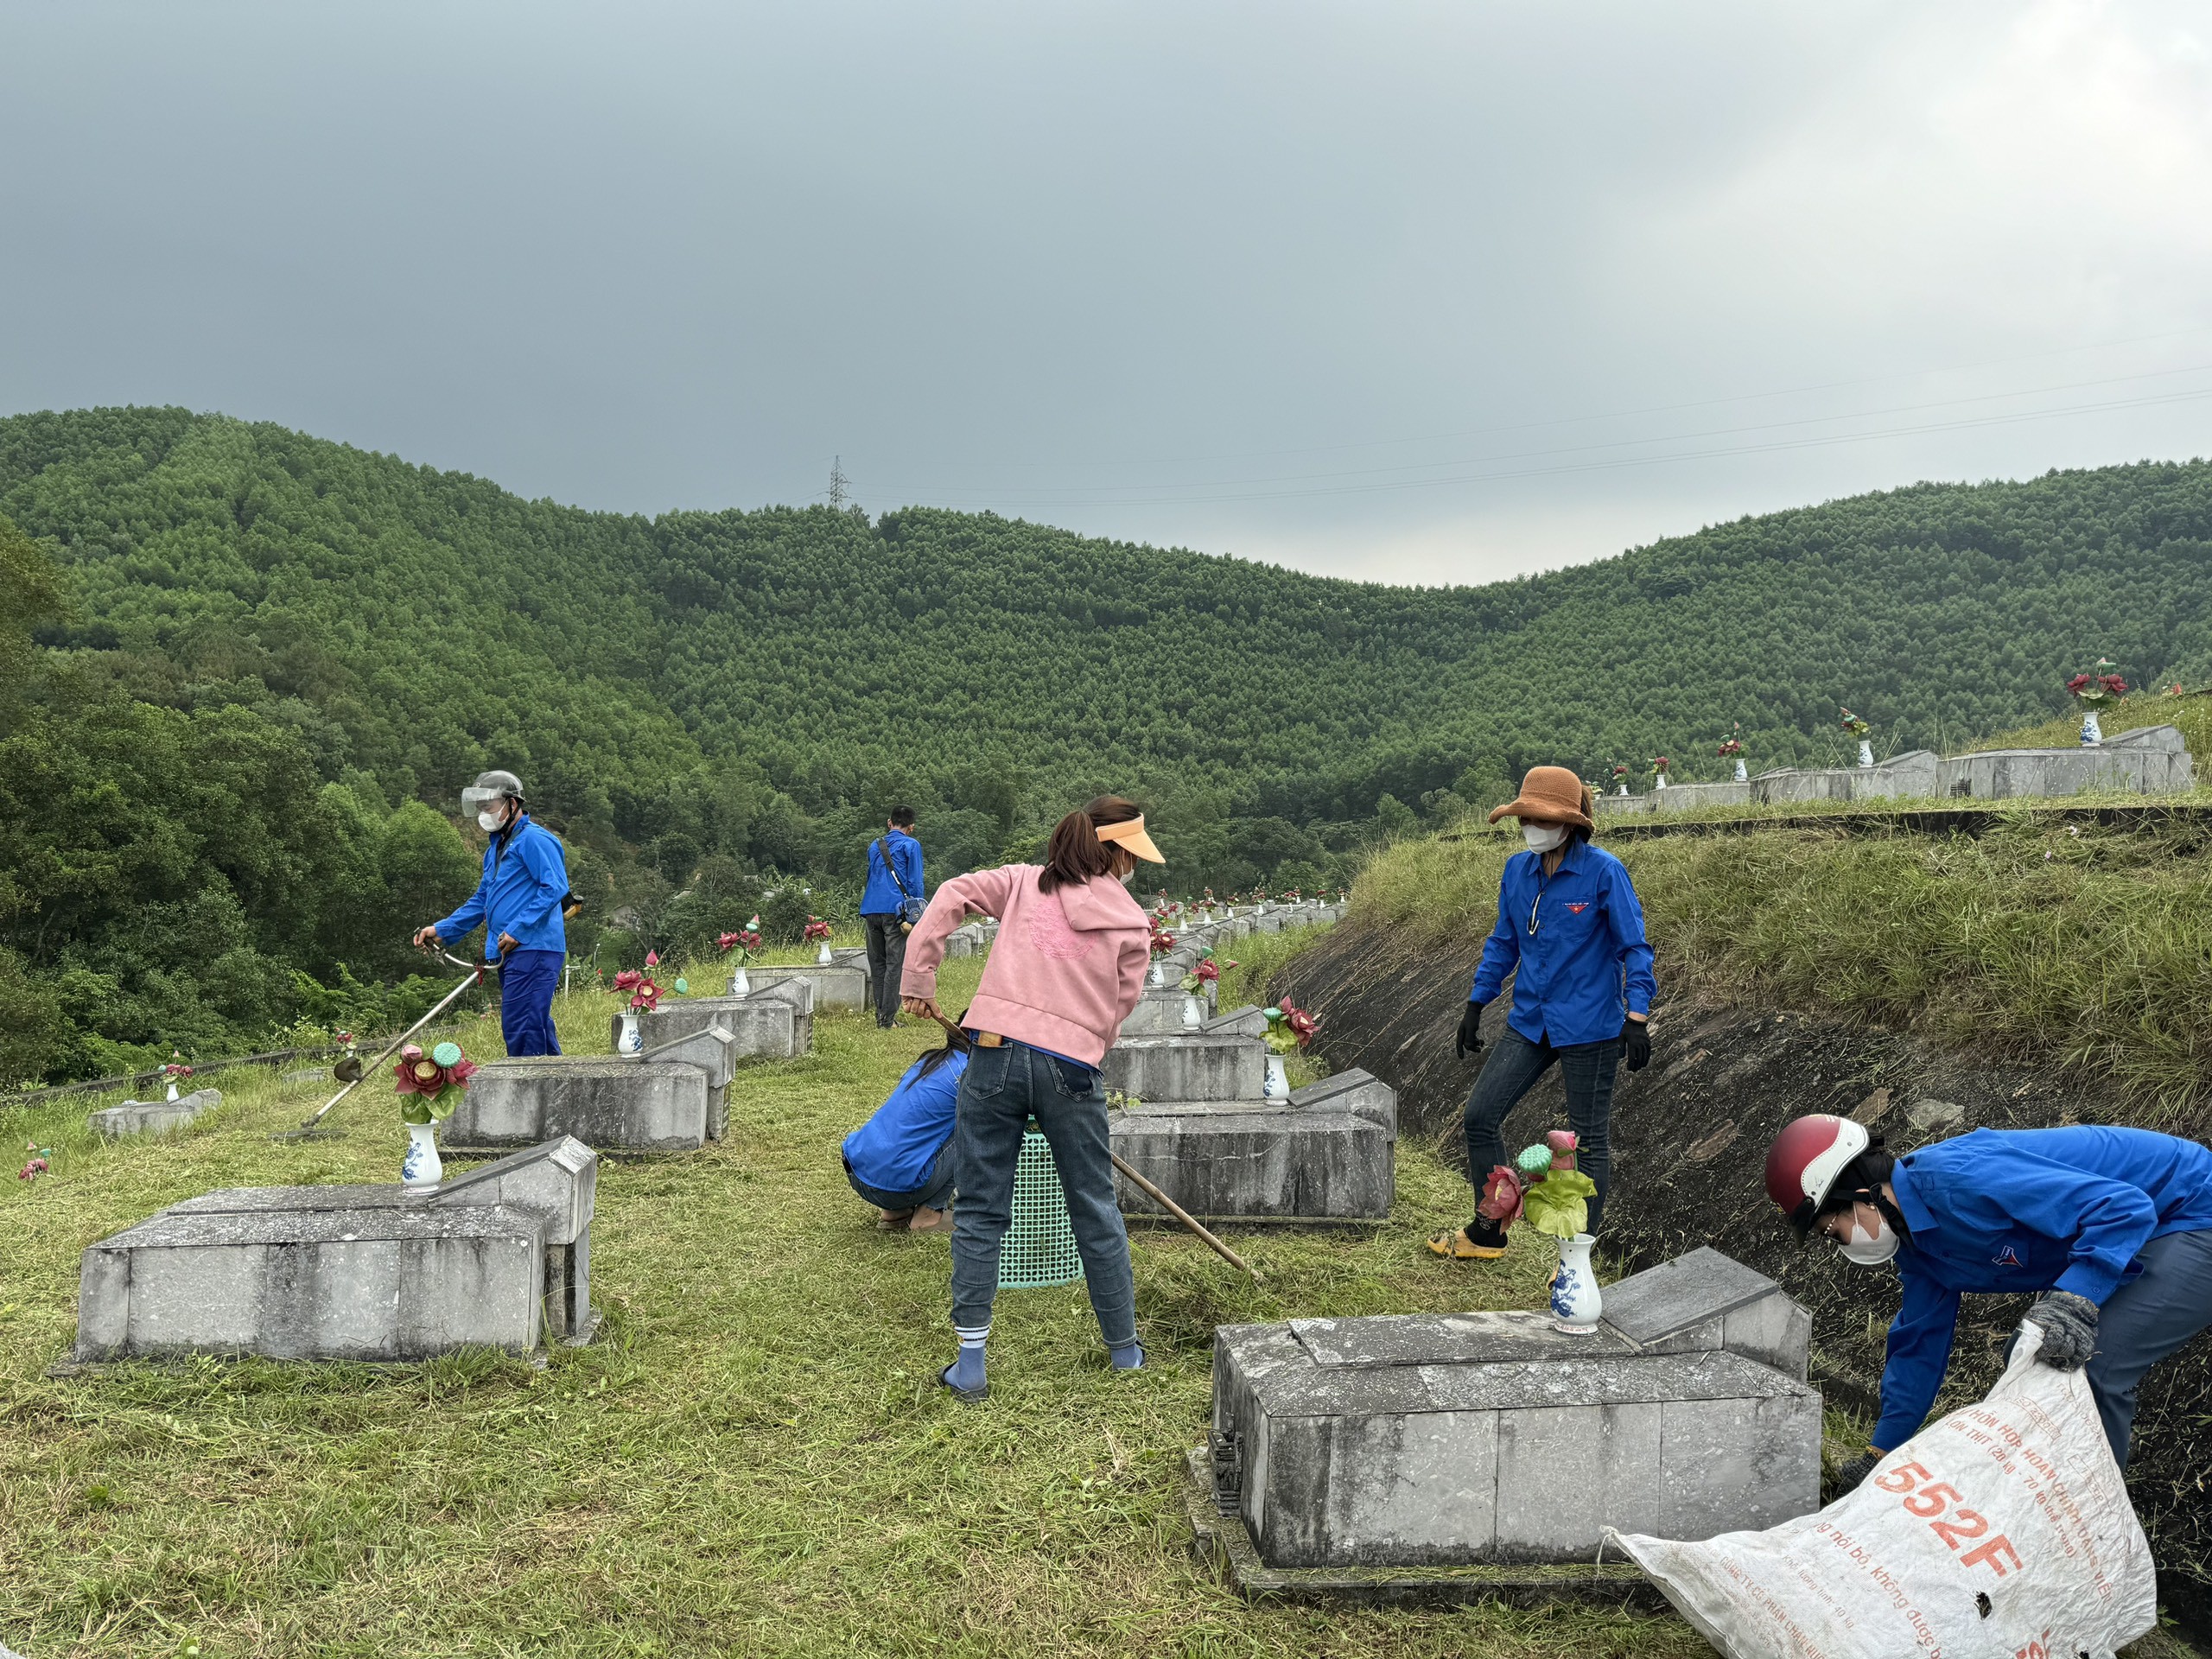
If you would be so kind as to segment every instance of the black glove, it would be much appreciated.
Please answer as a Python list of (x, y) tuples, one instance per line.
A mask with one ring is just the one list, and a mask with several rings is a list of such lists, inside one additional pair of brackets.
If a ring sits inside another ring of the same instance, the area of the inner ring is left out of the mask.
[(1835, 1475), (1839, 1494), (1850, 1492), (1860, 1485), (1878, 1465), (1879, 1458), (1872, 1449), (1838, 1465)]
[(2036, 1359), (2062, 1371), (2077, 1370), (2085, 1365), (2094, 1351), (2099, 1315), (2098, 1306), (2079, 1294), (2054, 1289), (2040, 1296), (2025, 1318), (2037, 1325), (2043, 1333)]
[(1641, 1071), (1649, 1064), (1651, 1053), (1648, 1022), (1630, 1019), (1624, 1021), (1622, 1039), (1625, 1046), (1625, 1064), (1630, 1071)]
[(1479, 1052), (1483, 1046), (1480, 1032), (1481, 1017), (1486, 1004), (1471, 1000), (1467, 1004), (1459, 1026), (1455, 1039), (1455, 1053), (1460, 1058)]

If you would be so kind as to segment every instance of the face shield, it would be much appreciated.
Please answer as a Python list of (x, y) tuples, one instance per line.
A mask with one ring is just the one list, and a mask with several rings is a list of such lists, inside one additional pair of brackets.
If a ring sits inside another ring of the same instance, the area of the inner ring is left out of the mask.
[(510, 772), (487, 772), (461, 791), (462, 811), (475, 817), (480, 825), (488, 830), (496, 826), (503, 812), (501, 802), (512, 798), (518, 802), (523, 793), (520, 780)]

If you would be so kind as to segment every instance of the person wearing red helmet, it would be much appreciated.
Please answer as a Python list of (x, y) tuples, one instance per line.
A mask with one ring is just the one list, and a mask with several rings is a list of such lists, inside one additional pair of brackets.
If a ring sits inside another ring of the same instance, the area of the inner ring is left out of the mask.
[(1846, 1485), (1856, 1485), (1885, 1453), (1917, 1432), (1934, 1403), (1947, 1369), (1962, 1294), (2039, 1293), (2026, 1319), (2040, 1332), (2037, 1359), (2063, 1370), (2085, 1368), (2116, 1461), (2126, 1465), (2141, 1376), (2212, 1323), (2212, 1152), (2195, 1141), (2142, 1129), (2088, 1126), (2020, 1131), (1980, 1129), (1895, 1158), (1857, 1122), (1820, 1114), (1796, 1119), (1776, 1137), (1766, 1160), (1766, 1191), (1803, 1236), (1828, 1237), (1849, 1261), (1872, 1268), (1893, 1262), (1904, 1284), (1903, 1306), (1889, 1331), (1880, 1416), (1867, 1452), (1841, 1470)]

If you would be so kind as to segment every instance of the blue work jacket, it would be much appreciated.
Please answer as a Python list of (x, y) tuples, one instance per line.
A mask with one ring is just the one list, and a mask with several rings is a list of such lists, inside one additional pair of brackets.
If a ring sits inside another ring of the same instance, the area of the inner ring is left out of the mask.
[(920, 1075), (920, 1061), (914, 1064), (868, 1122), (848, 1135), (842, 1144), (843, 1159), (854, 1175), (866, 1185), (891, 1193), (915, 1192), (924, 1185), (938, 1154), (953, 1133), (957, 1090), (969, 1057), (957, 1052), (926, 1076)]
[[(860, 908), (861, 914), (889, 915), (899, 912), (902, 897), (874, 842), (871, 842), (868, 855), (868, 878)], [(904, 831), (892, 830), (879, 839), (893, 862), (909, 897), (925, 899), (922, 850), (918, 838)]]
[(451, 944), (481, 924), (486, 926), (486, 960), (496, 959), (499, 933), (512, 934), (519, 950), (566, 950), (562, 902), (569, 887), (560, 839), (524, 814), (492, 839), (484, 854), (480, 885), (466, 902), (435, 926), (441, 942)]
[(2068, 1291), (2101, 1305), (2123, 1281), (2142, 1272), (2135, 1256), (2149, 1241), (2169, 1233), (2212, 1230), (2212, 1153), (2194, 1141), (2142, 1129), (2082, 1126), (2026, 1131), (1978, 1130), (1904, 1155), (1890, 1180), (1910, 1235), (1894, 1257), (1904, 1287), (1903, 1306), (1889, 1332), (1881, 1416), (1871, 1443), (1890, 1451), (1918, 1431), (1940, 1390), (1949, 1357), (1961, 1294)]
[(1498, 996), (1508, 972), (1517, 969), (1510, 1024), (1524, 1038), (1562, 1046), (1614, 1039), (1622, 1033), (1626, 1014), (1648, 1014), (1656, 988), (1641, 907), (1625, 868), (1615, 856), (1586, 842), (1570, 842), (1556, 872), (1547, 878), (1538, 853), (1525, 850), (1509, 858), (1502, 876), (1497, 925), (1487, 939), (1470, 998), (1485, 1004)]

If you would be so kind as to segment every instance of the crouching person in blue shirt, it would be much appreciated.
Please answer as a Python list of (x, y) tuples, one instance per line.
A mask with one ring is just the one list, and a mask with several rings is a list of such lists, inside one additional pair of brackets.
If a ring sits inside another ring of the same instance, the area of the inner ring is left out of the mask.
[(949, 1210), (954, 1187), (953, 1137), (957, 1094), (969, 1057), (969, 1040), (963, 1030), (950, 1029), (945, 1044), (918, 1058), (868, 1122), (850, 1134), (842, 1143), (842, 1158), (849, 1183), (859, 1196), (880, 1210), (878, 1225), (886, 1230), (926, 1233), (950, 1231)]
[(2037, 1293), (2027, 1319), (2040, 1332), (2037, 1359), (2063, 1370), (2087, 1367), (2087, 1377), (2116, 1461), (2126, 1466), (2139, 1382), (2147, 1370), (2212, 1324), (2212, 1153), (2195, 1141), (2136, 1128), (2085, 1126), (2024, 1131), (1979, 1130), (1893, 1158), (1859, 1123), (1819, 1114), (1795, 1120), (1776, 1139), (1766, 1162), (1767, 1192), (1806, 1236), (1816, 1232), (1834, 1242), (1847, 1260), (1872, 1268), (1892, 1262), (1903, 1282), (1903, 1307), (1890, 1328), (1880, 1417), (1869, 1451), (1840, 1471), (1850, 1486), (1920, 1428), (1945, 1379), (1962, 1293)]
[(463, 806), (489, 835), (479, 887), (452, 915), (415, 932), (416, 946), (460, 940), (481, 924), (486, 929), (485, 961), (499, 968), (502, 1033), (509, 1057), (561, 1053), (550, 1009), (566, 956), (563, 904), (569, 890), (564, 855), (559, 838), (528, 817), (520, 780), (510, 772), (492, 770), (462, 791)]
[[(1647, 1023), (1656, 987), (1641, 907), (1625, 868), (1612, 855), (1588, 845), (1593, 803), (1580, 779), (1568, 768), (1541, 766), (1528, 772), (1517, 798), (1489, 816), (1517, 817), (1528, 848), (1508, 860), (1503, 874), (1497, 914), (1458, 1028), (1455, 1048), (1462, 1058), (1483, 1049), (1482, 1016), (1510, 972), (1516, 974), (1510, 1014), (1466, 1102), (1463, 1121), (1470, 1175), (1478, 1198), (1489, 1173), (1507, 1159), (1500, 1132), (1504, 1118), (1555, 1062), (1561, 1071), (1570, 1123), (1578, 1138), (1578, 1166), (1597, 1186), (1587, 1205), (1589, 1231), (1598, 1231), (1609, 1183), (1610, 1106), (1618, 1068), (1624, 1057), (1631, 1071), (1648, 1065), (1650, 1050)], [(1507, 1246), (1503, 1228), (1478, 1213), (1464, 1228), (1434, 1234), (1427, 1242), (1431, 1251), (1454, 1260), (1497, 1258)]]

